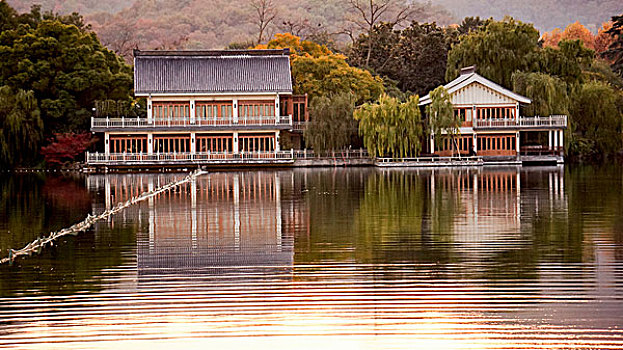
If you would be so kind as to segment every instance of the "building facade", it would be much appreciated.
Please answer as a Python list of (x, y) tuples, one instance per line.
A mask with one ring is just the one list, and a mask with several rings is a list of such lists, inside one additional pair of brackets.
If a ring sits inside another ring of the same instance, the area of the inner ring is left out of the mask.
[[(562, 162), (564, 155), (564, 131), (567, 127), (567, 116), (561, 115), (527, 117), (521, 115), (521, 106), (530, 104), (531, 100), (502, 87), (476, 73), (474, 67), (469, 67), (462, 70), (459, 77), (444, 86), (450, 95), (455, 115), (461, 119), (462, 123), (457, 135), (436, 140), (432, 137), (427, 141), (425, 152), (442, 156), (459, 155), (474, 155), (481, 156), (490, 161), (505, 161), (512, 160), (526, 162), (535, 161)], [(426, 106), (432, 102), (429, 94), (421, 99), (420, 106)]]
[(306, 96), (293, 96), (289, 56), (289, 49), (279, 50), (183, 51), (134, 51), (134, 96), (147, 98), (147, 116), (137, 118), (112, 118), (108, 117), (92, 118), (91, 131), (103, 135), (104, 149), (103, 153), (87, 154), (87, 161), (90, 165), (119, 166), (138, 165), (143, 166), (178, 165), (182, 166), (218, 163), (281, 163), (294, 161), (290, 152), (283, 152), (280, 148), (280, 138), (283, 133), (292, 131), (308, 120)]

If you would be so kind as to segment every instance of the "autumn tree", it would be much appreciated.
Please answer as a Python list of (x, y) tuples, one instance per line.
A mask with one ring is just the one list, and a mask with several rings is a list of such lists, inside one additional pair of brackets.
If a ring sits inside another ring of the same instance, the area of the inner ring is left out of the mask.
[(55, 133), (53, 137), (49, 139), (49, 144), (41, 149), (41, 153), (43, 156), (45, 161), (49, 166), (56, 167), (61, 166), (69, 162), (75, 161), (84, 155), (85, 151), (97, 141), (89, 132), (76, 133), (70, 132), (68, 133)]
[(550, 47), (554, 48), (558, 47), (558, 43), (562, 40), (562, 30), (559, 28), (554, 28), (551, 32), (546, 32), (543, 34), (541, 39), (543, 44), (543, 47)]
[(421, 141), (423, 134), (423, 129), (420, 110), (418, 106), (419, 100), (418, 96), (410, 96), (406, 102), (402, 103), (397, 99), (384, 94), (374, 103), (367, 103), (357, 108), (354, 114), (355, 119), (359, 121), (359, 132), (369, 153), (374, 156), (382, 157), (388, 155), (398, 158), (417, 156), (422, 148)]
[(353, 113), (355, 104), (354, 97), (351, 93), (341, 93), (322, 96), (313, 99), (310, 105), (310, 114), (312, 117), (304, 132), (305, 143), (311, 146), (314, 150), (319, 152), (331, 150), (343, 149), (351, 143), (352, 138), (356, 136), (357, 132), (357, 124), (353, 117)]
[(562, 34), (561, 40), (580, 40), (586, 48), (594, 49), (594, 37), (590, 30), (585, 27), (578, 21), (570, 24), (565, 28)]
[(609, 21), (603, 23), (597, 34), (594, 38), (594, 49), (596, 53), (601, 56), (603, 53), (607, 51), (610, 46), (614, 41), (614, 37), (607, 32), (613, 27), (613, 21)]
[(257, 45), (256, 49), (290, 48), (291, 54), (291, 67), (293, 82), (293, 89), (295, 94), (308, 94), (310, 101), (317, 97), (349, 93), (353, 95), (355, 104), (359, 105), (365, 102), (377, 99), (384, 90), (382, 79), (372, 76), (369, 71), (350, 66), (343, 55), (335, 54), (323, 46), (307, 40), (303, 40), (289, 33), (278, 34), (265, 45)]

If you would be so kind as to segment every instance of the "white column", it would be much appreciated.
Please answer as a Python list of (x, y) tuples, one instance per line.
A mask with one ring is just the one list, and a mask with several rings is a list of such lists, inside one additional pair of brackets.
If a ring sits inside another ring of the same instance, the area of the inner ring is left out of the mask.
[(239, 152), (239, 136), (238, 132), (233, 132), (233, 152), (234, 154), (238, 154)]
[(520, 109), (519, 108), (519, 103), (516, 103), (515, 112), (515, 120), (516, 124), (519, 124), (519, 116), (520, 118), (519, 113)]
[(559, 133), (559, 145), (561, 148), (564, 147), (564, 130), (560, 130), (558, 131)]
[(431, 153), (434, 154), (435, 152), (435, 144), (434, 135), (431, 135), (430, 138)]
[(548, 147), (551, 149), (553, 146), (553, 137), (552, 132), (550, 129), (548, 132)]
[(197, 248), (197, 225), (198, 227), (197, 220), (197, 189), (196, 178), (192, 178), (190, 183), (191, 207), (191, 234), (192, 248), (195, 249)]
[[(155, 246), (155, 218), (156, 216), (154, 204), (155, 201), (153, 196), (148, 198), (149, 223), (149, 248), (150, 252), (154, 250)], [(154, 186), (153, 177), (148, 177), (148, 191), (154, 191)]]
[(196, 148), (196, 134), (195, 132), (191, 132), (190, 135), (190, 154), (195, 154)]
[(520, 133), (518, 132), (516, 132), (516, 143), (515, 141), (516, 151), (517, 155), (519, 155), (520, 151)]
[(473, 135), (473, 151), (476, 156), (478, 151), (477, 142), (477, 135), (475, 132)]
[(555, 149), (558, 147), (558, 132), (554, 130), (553, 132), (552, 130), (553, 136), (553, 145)]
[(148, 124), (150, 124), (152, 123), (153, 115), (152, 102), (152, 98), (150, 95), (147, 99), (147, 107), (146, 105), (147, 111), (147, 120)]
[[(232, 110), (233, 123), (236, 124), (238, 123), (238, 100), (239, 99), (235, 98), (233, 100), (233, 112)], [(233, 137), (236, 138), (236, 136)], [(234, 141), (235, 143), (237, 142), (235, 141)]]
[(195, 100), (196, 99), (192, 98), (190, 100), (190, 124), (195, 124), (196, 119), (195, 104)]
[(104, 136), (105, 138), (105, 145), (104, 149), (105, 155), (109, 155), (110, 153), (110, 144), (109, 133), (107, 132), (106, 131)]
[(148, 133), (147, 136), (147, 154), (149, 155), (153, 154), (154, 145), (153, 144), (153, 133)]
[(240, 250), (240, 229), (241, 225), (240, 204), (240, 179), (238, 174), (235, 174), (233, 181), (233, 191), (234, 213), (234, 238), (235, 250)]
[(104, 179), (104, 189), (105, 195), (104, 193), (105, 201), (105, 206), (106, 210), (110, 209), (112, 206), (111, 189), (110, 178), (108, 174)]
[(279, 152), (280, 150), (279, 133), (279, 131), (275, 131), (275, 152)]
[(274, 184), (276, 212), (275, 216), (276, 222), (276, 233), (277, 247), (278, 251), (282, 251), (282, 212), (280, 196), (280, 179), (278, 173), (274, 173)]

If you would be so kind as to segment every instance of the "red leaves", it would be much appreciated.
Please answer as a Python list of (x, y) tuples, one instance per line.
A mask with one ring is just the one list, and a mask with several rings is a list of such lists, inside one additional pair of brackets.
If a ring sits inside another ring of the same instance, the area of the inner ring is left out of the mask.
[(49, 139), (49, 145), (41, 148), (41, 153), (49, 166), (59, 166), (71, 161), (75, 161), (77, 157), (82, 155), (90, 146), (97, 142), (97, 138), (93, 137), (88, 132), (76, 133), (70, 132), (72, 133), (55, 133), (53, 138)]

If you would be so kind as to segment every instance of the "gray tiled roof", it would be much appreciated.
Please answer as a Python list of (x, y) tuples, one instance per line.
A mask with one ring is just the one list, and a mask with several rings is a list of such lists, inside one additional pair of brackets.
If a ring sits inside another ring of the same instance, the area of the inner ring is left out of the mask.
[(135, 51), (135, 94), (140, 95), (155, 93), (245, 93), (268, 92), (292, 92), (292, 84), (288, 51), (281, 50), (260, 50), (256, 51), (247, 50), (239, 51)]

